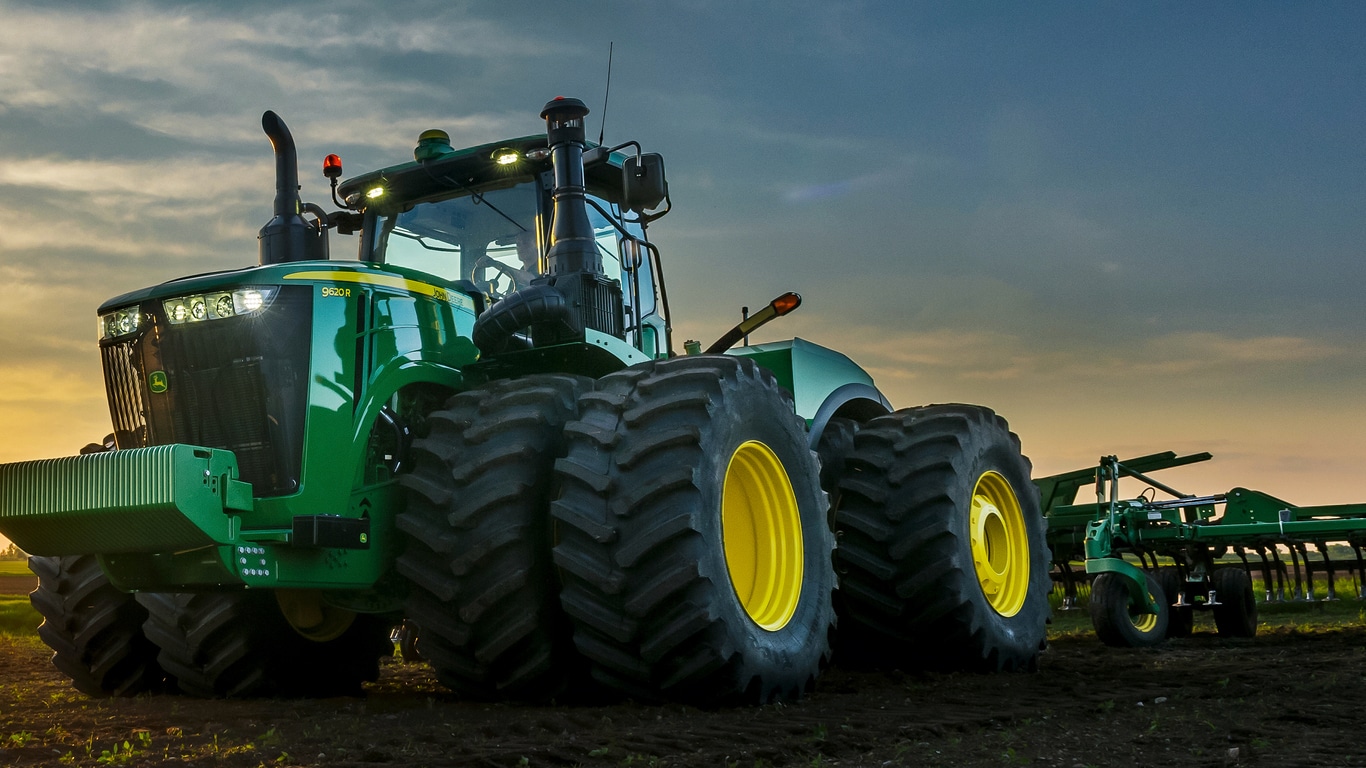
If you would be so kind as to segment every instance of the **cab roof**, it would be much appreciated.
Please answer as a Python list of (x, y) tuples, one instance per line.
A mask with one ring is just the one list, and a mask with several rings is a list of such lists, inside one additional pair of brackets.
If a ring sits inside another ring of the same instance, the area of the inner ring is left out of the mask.
[[(342, 182), (338, 187), (341, 197), (349, 202), (356, 196), (355, 206), (367, 206), (366, 193), (377, 186), (384, 187), (384, 202), (395, 203), (411, 203), (437, 196), (446, 196), (459, 189), (476, 190), (505, 187), (534, 179), (552, 169), (549, 154), (537, 159), (527, 154), (547, 148), (545, 134), (503, 140), (455, 150), (427, 161), (413, 161), (365, 173)], [(625, 156), (614, 152), (607, 161), (585, 169), (585, 180), (590, 190), (610, 202), (620, 202), (622, 198), (621, 170)], [(516, 162), (505, 166), (495, 162), (494, 156), (513, 149), (521, 158)]]

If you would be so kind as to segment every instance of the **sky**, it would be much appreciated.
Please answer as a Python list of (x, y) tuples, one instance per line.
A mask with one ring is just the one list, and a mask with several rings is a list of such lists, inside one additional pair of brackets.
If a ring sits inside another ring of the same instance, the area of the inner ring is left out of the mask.
[[(110, 296), (186, 274), (252, 265), (273, 198), (273, 158), (259, 116), (272, 108), (290, 124), (300, 151), (303, 198), (331, 207), (320, 159), (338, 152), (349, 175), (408, 160), (421, 130), (444, 128), (459, 147), (542, 131), (541, 106), (557, 94), (587, 102), (591, 136), (602, 123), (609, 45), (613, 52), (605, 141), (637, 140), (665, 157), (674, 210), (649, 230), (664, 257), (677, 340), (717, 338), (741, 313), (791, 289), (804, 295), (802, 309), (760, 331), (755, 342), (797, 336), (844, 351), (868, 370), (896, 407), (958, 401), (990, 406), (1010, 420), (1039, 476), (1091, 466), (1101, 455), (1212, 451), (1215, 460), (1162, 475), (1189, 494), (1253, 487), (1302, 505), (1366, 501), (1366, 313), (1360, 303), (1366, 268), (1366, 5), (1353, 2), (959, 3), (707, 0), (607, 2), (371, 2), (87, 3), (0, 1), (0, 462), (67, 455), (110, 432), (96, 345), (95, 308)], [(334, 255), (354, 242), (334, 238)]]

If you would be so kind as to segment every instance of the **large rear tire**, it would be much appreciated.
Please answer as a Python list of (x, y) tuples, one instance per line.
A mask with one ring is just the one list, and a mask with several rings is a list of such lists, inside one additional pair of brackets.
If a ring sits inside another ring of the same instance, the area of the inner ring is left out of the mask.
[(303, 696), (358, 695), (362, 683), (378, 679), (380, 658), (394, 654), (389, 634), (393, 621), (377, 615), (354, 614), (318, 625), (329, 628), (310, 639), (289, 623), (281, 609), (284, 602), (269, 590), (167, 594), (138, 594), (138, 600), (149, 612), (145, 633), (160, 648), (159, 663), (175, 679), (182, 692), (198, 697)]
[(462, 695), (479, 699), (512, 698), (542, 700), (559, 696), (582, 665), (575, 663), (569, 627), (558, 606), (558, 582), (551, 558), (550, 496), (555, 458), (564, 455), (563, 424), (576, 415), (579, 392), (592, 386), (589, 378), (565, 375), (536, 375), (491, 384), (453, 396), (443, 410), (430, 414), (430, 435), (414, 442), (415, 470), (401, 479), (408, 492), (408, 507), (396, 524), (409, 540), (396, 568), (412, 584), (405, 615), (420, 627), (421, 651), (443, 684)]
[(936, 405), (903, 410), (868, 421), (856, 434), (854, 451), (846, 460), (836, 521), (841, 598), (839, 654), (860, 663), (891, 667), (927, 667), (991, 671), (1033, 668), (1045, 643), (1051, 558), (1044, 537), (1045, 525), (1028, 463), (1004, 420), (987, 408), (967, 405)]
[(807, 446), (804, 425), (772, 375), (749, 360), (724, 356), (692, 356), (639, 365), (603, 378), (580, 399), (581, 418), (567, 426), (568, 455), (555, 465), (562, 491), (553, 507), (558, 536), (554, 555), (564, 583), (560, 602), (574, 623), (574, 640), (598, 681), (634, 697), (710, 704), (795, 698), (812, 685), (829, 656), (834, 582), (826, 498), (819, 485), (819, 466)]
[(130, 696), (160, 687), (164, 674), (156, 661), (157, 649), (142, 633), (147, 613), (131, 594), (121, 592), (112, 586), (93, 555), (56, 557), (30, 557), (28, 566), (39, 577), (39, 585), (30, 596), (31, 605), (45, 618), (38, 629), (39, 638), (54, 651), (53, 664), (70, 679), (78, 690), (90, 696)]
[(1093, 580), (1089, 608), (1091, 619), (1098, 638), (1108, 646), (1137, 648), (1157, 645), (1166, 638), (1169, 618), (1168, 600), (1157, 581), (1150, 573), (1145, 572), (1145, 587), (1158, 606), (1158, 612), (1154, 614), (1141, 612), (1130, 594), (1123, 577), (1110, 573), (1101, 573)]

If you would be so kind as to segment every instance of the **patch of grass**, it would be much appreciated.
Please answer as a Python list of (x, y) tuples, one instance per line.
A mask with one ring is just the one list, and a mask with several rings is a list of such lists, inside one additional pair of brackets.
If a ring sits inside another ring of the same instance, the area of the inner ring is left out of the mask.
[(0, 595), (0, 635), (13, 636), (27, 636), (36, 635), (37, 628), (42, 621), (42, 617), (30, 604), (28, 596), (24, 595)]
[(0, 560), (0, 576), (31, 576), (33, 575), (28, 566), (27, 560)]

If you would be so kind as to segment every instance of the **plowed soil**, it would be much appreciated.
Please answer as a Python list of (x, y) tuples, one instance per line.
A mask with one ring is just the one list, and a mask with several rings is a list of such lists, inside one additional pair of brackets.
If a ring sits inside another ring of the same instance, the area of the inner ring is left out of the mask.
[(424, 665), (391, 660), (361, 699), (212, 701), (162, 694), (126, 699), (91, 699), (70, 688), (35, 637), (0, 637), (0, 765), (405, 766), (472, 765), (501, 766), (1065, 766), (1366, 766), (1366, 741), (1360, 724), (1366, 668), (1366, 628), (1350, 627), (1311, 632), (1274, 628), (1251, 640), (1224, 640), (1200, 625), (1195, 636), (1146, 650), (1111, 649), (1082, 633), (1055, 639), (1034, 673), (999, 675), (867, 672), (834, 667), (822, 677), (816, 690), (799, 703), (723, 710), (627, 703), (607, 706), (533, 706), (465, 702), (444, 691)]

